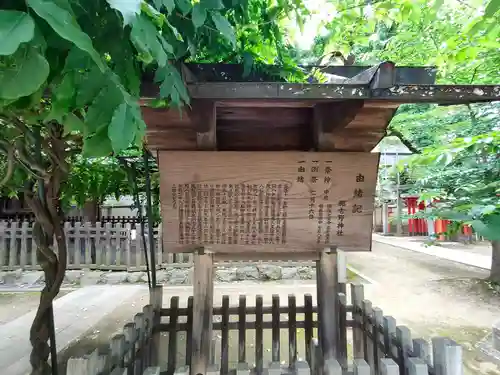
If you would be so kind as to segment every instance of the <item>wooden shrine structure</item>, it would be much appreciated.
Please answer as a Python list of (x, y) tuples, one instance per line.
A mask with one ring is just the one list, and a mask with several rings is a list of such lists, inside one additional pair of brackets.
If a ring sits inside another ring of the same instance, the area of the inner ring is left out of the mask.
[(147, 100), (158, 95), (158, 87), (152, 83), (143, 83), (143, 112), (147, 127), (147, 147), (157, 155), (161, 181), (161, 201), (165, 252), (194, 252), (194, 288), (191, 375), (205, 374), (209, 363), (212, 323), (213, 287), (213, 264), (221, 260), (317, 260), (317, 278), (319, 338), (325, 360), (335, 357), (337, 332), (335, 310), (338, 277), (335, 273), (338, 248), (347, 251), (370, 251), (374, 194), (377, 180), (378, 154), (369, 153), (385, 135), (385, 131), (400, 104), (423, 102), (453, 104), (500, 100), (500, 86), (450, 86), (434, 84), (435, 72), (430, 68), (398, 68), (389, 61), (373, 67), (340, 66), (322, 68), (330, 82), (300, 84), (274, 81), (269, 77), (255, 73), (243, 79), (241, 65), (184, 65), (183, 73), (191, 98), (191, 106), (181, 111), (147, 107)]

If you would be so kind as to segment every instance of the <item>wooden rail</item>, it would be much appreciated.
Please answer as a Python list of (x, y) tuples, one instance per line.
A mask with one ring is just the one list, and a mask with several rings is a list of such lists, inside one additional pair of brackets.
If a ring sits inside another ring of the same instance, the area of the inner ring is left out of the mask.
[[(229, 296), (223, 296), (221, 301), (216, 301), (213, 310), (213, 336), (209, 367), (206, 375), (226, 375), (234, 372), (238, 375), (280, 375), (284, 374), (309, 375), (449, 375), (462, 374), (462, 348), (452, 340), (440, 337), (432, 338), (432, 343), (420, 338), (412, 339), (411, 332), (406, 326), (398, 325), (392, 316), (384, 315), (382, 310), (372, 306), (371, 301), (364, 299), (363, 285), (340, 283), (337, 290), (346, 292), (337, 294), (337, 345), (335, 358), (325, 358), (318, 340), (317, 306), (313, 306), (313, 299), (310, 294), (299, 298), (290, 294), (285, 303), (276, 295), (272, 297), (270, 305), (264, 305), (264, 297), (258, 296), (252, 301), (243, 295), (239, 296), (237, 303), (232, 305)], [(161, 286), (152, 293), (151, 304), (144, 307), (143, 312), (136, 315), (133, 322), (125, 325), (123, 333), (112, 337), (109, 354), (103, 355), (96, 351), (84, 358), (71, 358), (68, 363), (68, 375), (130, 375), (157, 374), (161, 365), (162, 375), (188, 375), (190, 370), (193, 348), (193, 297), (188, 298), (186, 306), (180, 306), (179, 296), (170, 298), (168, 307), (161, 308)], [(148, 366), (155, 366), (149, 372), (143, 373)], [(232, 340), (235, 333), (238, 340)], [(351, 301), (347, 305), (347, 295)]]

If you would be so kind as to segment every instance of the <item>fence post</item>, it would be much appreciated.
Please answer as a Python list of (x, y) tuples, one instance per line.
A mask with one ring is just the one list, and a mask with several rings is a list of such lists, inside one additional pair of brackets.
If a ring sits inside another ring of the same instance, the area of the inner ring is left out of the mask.
[[(6, 221), (1, 221), (0, 224), (0, 237), (1, 241), (0, 246), (0, 267), (6, 266), (6, 259), (8, 252), (7, 242), (8, 232), (9, 229)], [(32, 249), (33, 253), (34, 249)]]
[(353, 332), (353, 353), (354, 359), (364, 359), (363, 344), (363, 334), (362, 321), (363, 321), (361, 309), (362, 302), (364, 298), (364, 289), (362, 284), (353, 284), (351, 286), (351, 297), (353, 310), (352, 314), (354, 323)]
[(343, 293), (339, 293), (337, 299), (338, 297), (338, 321), (339, 319), (338, 330), (339, 336), (337, 352), (337, 358), (340, 364), (345, 371), (348, 367), (347, 356), (347, 322), (346, 295)]
[(383, 311), (379, 308), (375, 307), (373, 310), (373, 322), (372, 333), (373, 341), (374, 373), (377, 374), (379, 373), (379, 362), (381, 358), (384, 358), (384, 354), (380, 344), (383, 344), (383, 335), (381, 335), (381, 329), (383, 329)]
[(433, 355), (435, 375), (463, 375), (462, 360), (462, 347), (452, 340), (442, 337), (436, 337), (432, 339)]
[(392, 359), (388, 358), (384, 358), (380, 360), (380, 375), (399, 375), (399, 367)]
[(123, 229), (126, 234), (125, 239), (124, 248), (125, 246), (125, 257), (126, 267), (128, 271), (130, 269), (132, 265), (131, 260), (131, 232), (132, 228), (130, 223), (125, 223)]
[(337, 305), (336, 301), (337, 297), (338, 280), (337, 273), (337, 248), (326, 248), (320, 253), (316, 268), (317, 276), (317, 294), (318, 316), (318, 332), (319, 340), (325, 360), (336, 358), (337, 350), (337, 326), (338, 322), (337, 317)]
[(409, 358), (408, 363), (408, 371), (409, 375), (428, 375), (428, 367), (427, 365), (422, 359), (418, 358)]
[(364, 299), (362, 302), (362, 308), (363, 344), (364, 358), (369, 365), (373, 375), (374, 367), (374, 337), (370, 338), (370, 334), (373, 332), (372, 319), (373, 321), (372, 305), (371, 301)]
[(355, 359), (353, 365), (353, 375), (370, 375), (370, 371), (371, 371), (370, 367), (366, 361), (362, 359)]
[(204, 374), (207, 372), (209, 363), (211, 356), (211, 349), (213, 313), (213, 276), (214, 272), (213, 263), (213, 254), (200, 251), (194, 255), (194, 275), (193, 296), (194, 294), (193, 307), (192, 351), (191, 370), (191, 375)]
[(111, 238), (111, 232), (113, 228), (112, 224), (108, 222), (109, 223), (105, 223), (104, 230), (104, 245), (102, 249), (105, 251), (105, 265), (109, 266), (113, 264), (113, 258), (117, 258), (112, 256)]
[(27, 264), (28, 250), (27, 245), (28, 227), (29, 223), (27, 222), (23, 222), (21, 226), (21, 237), (20, 258), (20, 264), (21, 268), (24, 268)]
[(14, 221), (14, 222), (11, 223), (10, 233), (10, 237), (9, 266), (11, 269), (15, 269), (18, 265), (17, 258), (17, 239), (18, 223)]
[(161, 285), (153, 287), (150, 291), (150, 304), (152, 305), (153, 309), (152, 330), (153, 334), (152, 339), (152, 359), (151, 364), (154, 366), (160, 366), (160, 345), (161, 333), (158, 328), (161, 322), (161, 314), (163, 293), (163, 289)]
[(430, 350), (429, 344), (426, 340), (419, 338), (417, 339), (413, 339), (413, 352), (414, 356), (423, 360), (426, 364), (431, 365)]
[(397, 359), (398, 351), (393, 342), (396, 337), (396, 320), (391, 316), (383, 316), (384, 332), (384, 343), (386, 354)]
[(407, 354), (413, 351), (411, 336), (411, 333), (408, 327), (404, 326), (396, 326), (396, 337), (399, 345), (399, 349), (398, 358), (400, 362), (400, 365), (404, 371), (404, 374), (408, 374), (408, 357), (410, 356)]

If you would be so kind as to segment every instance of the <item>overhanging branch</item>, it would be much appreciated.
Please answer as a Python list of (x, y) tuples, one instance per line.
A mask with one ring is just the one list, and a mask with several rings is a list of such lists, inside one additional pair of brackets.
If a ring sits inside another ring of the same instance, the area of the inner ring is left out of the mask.
[(388, 129), (386, 136), (394, 136), (398, 138), (412, 153), (416, 154), (420, 154), (421, 152), (419, 149), (414, 146), (411, 142), (406, 139), (402, 133), (396, 130), (392, 129)]

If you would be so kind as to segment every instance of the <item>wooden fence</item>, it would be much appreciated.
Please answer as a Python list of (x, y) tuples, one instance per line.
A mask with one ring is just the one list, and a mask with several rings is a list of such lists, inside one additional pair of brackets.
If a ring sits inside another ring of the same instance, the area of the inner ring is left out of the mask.
[[(68, 269), (76, 269), (87, 268), (105, 270), (137, 271), (146, 269), (144, 247), (140, 225), (133, 229), (132, 224), (110, 223), (95, 223), (65, 222), (64, 227), (68, 252)], [(20, 268), (28, 270), (40, 269), (36, 259), (36, 247), (33, 237), (33, 223), (21, 222), (0, 221), (0, 270), (14, 270)], [(193, 255), (167, 253), (163, 251), (161, 226), (154, 229), (155, 244), (157, 267), (162, 267), (174, 264), (178, 267), (191, 267), (193, 263)], [(252, 262), (237, 261), (224, 264), (247, 264)], [(278, 264), (296, 265), (296, 262), (282, 261)], [(149, 255), (149, 242), (146, 237), (146, 246)], [(298, 262), (302, 265), (310, 265), (312, 262)]]
[[(223, 296), (221, 307), (213, 307), (213, 346), (211, 352), (211, 365), (206, 375), (226, 375), (235, 372), (239, 375), (279, 375), (283, 374), (314, 375), (462, 375), (462, 348), (452, 340), (440, 337), (432, 339), (432, 345), (426, 340), (418, 338), (412, 339), (410, 330), (406, 326), (398, 325), (392, 316), (384, 316), (381, 309), (372, 306), (371, 302), (363, 298), (363, 285), (351, 284), (349, 294), (352, 302), (348, 306), (345, 293), (338, 293), (337, 306), (338, 325), (337, 350), (335, 358), (324, 358), (318, 339), (317, 309), (311, 295), (305, 295), (302, 304), (298, 305), (296, 297), (291, 294), (284, 306), (278, 295), (272, 297), (271, 306), (264, 305), (262, 296), (257, 296), (254, 302), (241, 295), (237, 305), (231, 305), (229, 297)], [(161, 367), (163, 375), (189, 375), (192, 351), (192, 330), (193, 298), (189, 297), (186, 308), (180, 306), (178, 297), (172, 297), (169, 307), (158, 310), (152, 331), (148, 331), (149, 341), (142, 341), (145, 346), (141, 359), (154, 357), (151, 364)], [(115, 368), (121, 369), (115, 374), (141, 375), (144, 368), (134, 364), (138, 357), (131, 356), (130, 348), (138, 349), (134, 330), (140, 331), (133, 322), (124, 327), (124, 335), (116, 335), (110, 344), (112, 356), (104, 357), (95, 352), (86, 359), (71, 359), (70, 362), (86, 361), (88, 372), (67, 374), (96, 375), (114, 374)], [(104, 370), (92, 363), (114, 363)], [(155, 334), (161, 336), (161, 343), (151, 344)], [(151, 305), (145, 307), (143, 316), (147, 316), (152, 309)], [(339, 290), (345, 290), (346, 284), (340, 284)]]

